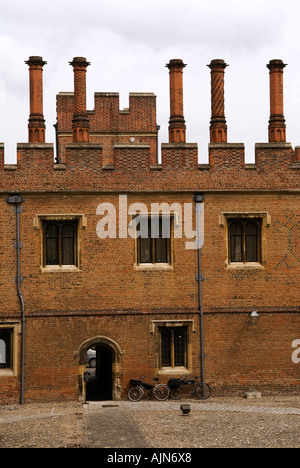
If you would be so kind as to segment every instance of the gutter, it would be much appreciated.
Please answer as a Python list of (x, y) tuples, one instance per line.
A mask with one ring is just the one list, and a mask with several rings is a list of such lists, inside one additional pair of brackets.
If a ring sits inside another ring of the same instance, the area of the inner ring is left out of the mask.
[(22, 337), (21, 360), (21, 389), (20, 404), (24, 406), (25, 380), (25, 348), (26, 328), (26, 324), (25, 309), (24, 300), (21, 289), (21, 285), (23, 281), (21, 274), (20, 267), (20, 251), (23, 246), (20, 240), (20, 215), (23, 210), (21, 204), (26, 200), (18, 194), (16, 195), (9, 195), (6, 201), (10, 205), (14, 205), (14, 211), (16, 214), (16, 239), (15, 248), (17, 252), (17, 276), (15, 277), (15, 281), (17, 285), (17, 291), (20, 303), (21, 309), (22, 331)]

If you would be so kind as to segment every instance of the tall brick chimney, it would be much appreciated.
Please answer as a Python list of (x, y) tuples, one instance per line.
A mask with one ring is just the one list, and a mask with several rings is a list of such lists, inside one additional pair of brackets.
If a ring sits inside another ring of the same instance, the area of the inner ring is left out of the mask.
[(183, 70), (186, 66), (181, 59), (172, 59), (166, 66), (170, 71), (170, 110), (169, 133), (169, 143), (177, 143), (186, 142), (186, 126), (184, 117), (183, 112)]
[(227, 127), (225, 115), (224, 87), (224, 81), (225, 69), (228, 65), (226, 64), (224, 60), (218, 59), (214, 59), (208, 66), (211, 70), (211, 111), (210, 134), (210, 143), (218, 143), (227, 142)]
[(73, 130), (73, 142), (89, 142), (89, 120), (87, 116), (86, 105), (86, 70), (90, 63), (86, 61), (86, 58), (82, 57), (75, 57), (72, 62), (68, 62), (73, 66), (74, 72), (74, 111), (72, 128)]
[(48, 62), (43, 61), (42, 57), (36, 56), (31, 56), (28, 61), (24, 61), (29, 67), (30, 93), (30, 113), (28, 127), (28, 141), (31, 143), (45, 143), (45, 121), (43, 113), (43, 66)]
[(284, 115), (283, 92), (283, 71), (286, 66), (282, 60), (275, 59), (270, 61), (267, 67), (270, 71), (270, 109), (269, 132), (269, 142), (286, 142), (286, 127)]

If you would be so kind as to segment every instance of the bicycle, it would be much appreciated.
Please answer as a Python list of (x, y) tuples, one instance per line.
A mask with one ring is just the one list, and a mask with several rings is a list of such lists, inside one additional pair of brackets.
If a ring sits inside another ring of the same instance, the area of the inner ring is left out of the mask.
[(160, 401), (164, 401), (168, 399), (170, 392), (170, 390), (168, 386), (164, 384), (157, 384), (159, 378), (153, 378), (153, 384), (149, 384), (143, 381), (143, 376), (138, 380), (130, 379), (130, 383), (132, 386), (128, 393), (128, 397), (132, 402), (136, 402), (140, 401), (145, 394), (145, 390), (147, 393), (150, 400), (153, 396)]
[(211, 394), (211, 389), (210, 385), (204, 382), (197, 382), (198, 377), (194, 377), (194, 379), (187, 379), (185, 375), (180, 379), (171, 379), (167, 382), (170, 389), (170, 394), (172, 399), (177, 400), (181, 399), (182, 395), (182, 387), (187, 386), (193, 386), (189, 393), (187, 397), (191, 397), (192, 395), (196, 395), (196, 397), (200, 399), (205, 400), (209, 398)]

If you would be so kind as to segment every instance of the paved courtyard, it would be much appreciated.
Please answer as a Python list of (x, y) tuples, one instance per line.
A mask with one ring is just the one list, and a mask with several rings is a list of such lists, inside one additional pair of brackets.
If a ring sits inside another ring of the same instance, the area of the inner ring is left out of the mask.
[[(43, 404), (29, 404), (22, 406), (0, 406), (0, 448), (21, 448), (25, 447), (40, 448), (46, 447), (53, 448), (59, 447), (74, 448), (223, 448), (300, 448), (300, 397), (266, 397), (259, 400), (250, 401), (242, 398), (212, 398), (205, 402), (193, 400), (179, 402), (169, 401), (161, 403), (156, 401), (144, 401), (133, 403), (128, 401), (114, 402), (91, 402), (85, 405), (77, 403)], [(183, 416), (179, 408), (183, 402), (191, 404), (190, 416)]]

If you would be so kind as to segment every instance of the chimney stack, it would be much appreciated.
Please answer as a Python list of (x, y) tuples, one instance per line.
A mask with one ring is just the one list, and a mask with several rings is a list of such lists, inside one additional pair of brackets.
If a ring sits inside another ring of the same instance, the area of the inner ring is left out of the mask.
[(225, 115), (224, 88), (224, 81), (225, 69), (228, 65), (226, 64), (224, 60), (218, 59), (214, 59), (208, 66), (211, 70), (211, 111), (210, 134), (210, 143), (227, 143), (227, 127)]
[(170, 110), (169, 133), (169, 143), (179, 143), (186, 142), (186, 126), (184, 117), (183, 112), (183, 70), (186, 66), (181, 59), (172, 59), (166, 66), (170, 71)]
[(43, 61), (42, 57), (36, 56), (31, 56), (28, 61), (24, 61), (29, 67), (30, 93), (30, 114), (28, 126), (28, 139), (29, 143), (45, 143), (45, 121), (43, 113), (43, 66), (48, 62)]
[(89, 120), (87, 116), (86, 105), (86, 70), (90, 63), (86, 61), (86, 58), (82, 57), (75, 57), (72, 62), (68, 62), (73, 66), (74, 72), (74, 108), (73, 123), (72, 127), (73, 131), (73, 142), (89, 142)]
[(271, 60), (267, 66), (270, 71), (270, 109), (269, 132), (269, 142), (286, 142), (286, 127), (284, 115), (283, 94), (283, 71), (286, 66), (282, 60)]

